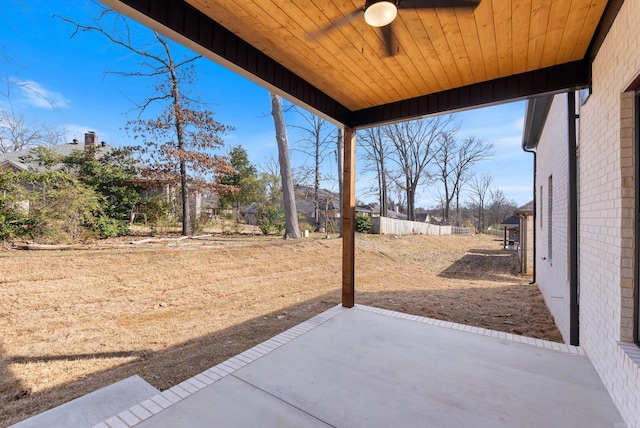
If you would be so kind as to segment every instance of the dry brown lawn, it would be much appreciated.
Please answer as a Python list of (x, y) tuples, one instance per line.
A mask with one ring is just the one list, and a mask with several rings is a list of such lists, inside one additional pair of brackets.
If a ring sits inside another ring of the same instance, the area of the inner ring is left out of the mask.
[[(310, 239), (293, 242), (273, 239), (213, 237), (206, 239), (147, 245), (143, 248), (122, 243), (102, 249), (75, 251), (0, 251), (0, 426), (6, 426), (136, 373), (162, 391), (333, 306), (340, 303), (341, 239)], [(487, 236), (458, 237), (454, 236), (362, 236), (356, 238), (356, 303), (557, 341), (562, 340), (535, 285), (529, 285), (530, 278), (517, 275), (516, 253), (500, 250), (500, 243)]]

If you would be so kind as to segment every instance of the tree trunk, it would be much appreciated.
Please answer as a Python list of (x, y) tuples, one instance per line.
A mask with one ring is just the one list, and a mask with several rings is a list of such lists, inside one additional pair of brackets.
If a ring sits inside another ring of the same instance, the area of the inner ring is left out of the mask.
[(459, 199), (460, 193), (459, 188), (456, 192), (456, 226), (461, 226), (460, 221), (459, 203)]
[(415, 221), (416, 217), (415, 202), (416, 193), (415, 189), (411, 188), (407, 193), (407, 220), (411, 221)]
[(183, 217), (182, 222), (182, 235), (185, 236), (191, 235), (192, 231), (190, 214), (188, 181), (186, 161), (183, 152), (185, 148), (183, 125), (180, 112), (182, 111), (181, 98), (179, 90), (179, 81), (171, 54), (166, 44), (163, 44), (167, 56), (167, 60), (169, 64), (169, 68), (171, 85), (171, 101), (173, 105), (174, 113), (174, 124), (178, 145), (179, 159), (179, 170), (181, 186), (182, 212)]
[(285, 215), (285, 230), (284, 239), (298, 239), (301, 237), (298, 224), (292, 173), (290, 165), (287, 139), (284, 119), (282, 111), (282, 106), (281, 99), (277, 94), (270, 93), (272, 105), (272, 115), (274, 119), (279, 157), (280, 172), (281, 176), (283, 193), (283, 199)]
[(338, 131), (337, 148), (337, 161), (338, 177), (339, 199), (338, 203), (339, 211), (338, 223), (337, 228), (340, 232), (340, 238), (342, 235), (342, 214), (343, 192), (343, 171), (344, 149), (344, 131), (341, 127)]
[(187, 236), (192, 234), (191, 226), (190, 212), (189, 199), (189, 191), (187, 183), (186, 168), (184, 160), (180, 160), (180, 165), (181, 188), (182, 198), (182, 212), (183, 216), (182, 225), (182, 235)]
[(450, 224), (450, 218), (449, 220), (450, 212), (450, 202), (451, 198), (450, 198), (448, 185), (446, 181), (446, 179), (444, 183), (445, 199), (445, 207), (444, 220), (446, 225)]
[(406, 180), (407, 213), (407, 220), (414, 221), (415, 216), (414, 213), (415, 207), (414, 203), (415, 193), (415, 186), (411, 183), (409, 179)]

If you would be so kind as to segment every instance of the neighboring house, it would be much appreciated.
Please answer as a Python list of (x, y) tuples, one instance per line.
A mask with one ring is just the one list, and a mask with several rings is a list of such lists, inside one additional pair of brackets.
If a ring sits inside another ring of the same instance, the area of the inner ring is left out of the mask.
[[(76, 138), (72, 143), (46, 146), (46, 149), (57, 155), (68, 156), (75, 152), (84, 152), (99, 158), (115, 150), (113, 146), (100, 142), (97, 134), (90, 131), (84, 134), (84, 144), (80, 144)], [(129, 182), (140, 184), (146, 188), (145, 197), (160, 194), (168, 201), (174, 200), (179, 191), (174, 179), (169, 180), (161, 177), (152, 177), (145, 175), (139, 174)], [(14, 171), (23, 171), (28, 170), (45, 171), (45, 167), (30, 159), (33, 155), (32, 147), (22, 150), (8, 153), (0, 154), (0, 169), (10, 169)], [(214, 202), (210, 202), (210, 198), (203, 201), (203, 192), (197, 189), (192, 189), (190, 200), (196, 216), (200, 215), (201, 211), (205, 210), (210, 211), (217, 206), (217, 198), (213, 198)], [(135, 220), (137, 215), (142, 214), (135, 208), (131, 214), (131, 223)], [(28, 206), (28, 201), (22, 204)], [(141, 170), (142, 164), (137, 168)]]
[(315, 205), (315, 193), (314, 188), (300, 185), (295, 185), (294, 191), (296, 200), (296, 208), (298, 215), (317, 230), (321, 232), (335, 229), (339, 223), (340, 219), (340, 198), (338, 194), (322, 188), (318, 189), (318, 206)]
[(514, 215), (519, 219), (519, 244), (517, 249), (520, 261), (521, 274), (533, 274), (534, 243), (534, 202), (532, 201), (514, 210)]
[(296, 207), (298, 214), (305, 218), (309, 224), (316, 225), (323, 227), (328, 222), (336, 223), (340, 217), (340, 199), (338, 194), (325, 189), (318, 189), (318, 200), (317, 215), (315, 204), (314, 189), (308, 186), (296, 185), (294, 189), (296, 200)]
[[(78, 140), (74, 139), (73, 143), (49, 146), (45, 147), (53, 153), (62, 156), (68, 156), (75, 152), (83, 151), (88, 153), (91, 152), (98, 157), (113, 151), (113, 147), (103, 142), (99, 143), (97, 134), (88, 131), (85, 135), (84, 144), (79, 144)], [(42, 171), (46, 169), (35, 162), (28, 159), (32, 154), (31, 147), (29, 148), (13, 152), (5, 153), (0, 153), (0, 169), (10, 169), (16, 171), (22, 171), (30, 169)]]
[(436, 225), (443, 225), (445, 222), (443, 217), (432, 215), (427, 213), (425, 217), (424, 222)]
[[(68, 156), (75, 152), (86, 152), (99, 157), (112, 151), (113, 147), (103, 142), (99, 144), (97, 135), (92, 132), (85, 133), (85, 140), (83, 145), (79, 144), (75, 138), (72, 143), (68, 144), (54, 145), (45, 147), (52, 153), (62, 156)], [(9, 170), (17, 172), (29, 170), (44, 171), (46, 168), (33, 159), (32, 146), (25, 149), (7, 153), (0, 153), (0, 170)], [(21, 208), (25, 213), (29, 213), (30, 205), (28, 200), (19, 201)], [(24, 184), (25, 188), (31, 189), (31, 186)]]
[(380, 208), (379, 204), (357, 204), (355, 207), (355, 212), (370, 217), (375, 217), (379, 216), (380, 212)]
[(429, 215), (428, 211), (422, 208), (416, 208), (414, 213), (415, 217), (415, 221), (422, 222), (426, 222), (426, 220)]
[(597, 54), (592, 59), (591, 90), (537, 98), (528, 102), (524, 128), (523, 149), (535, 152), (535, 235), (536, 253), (534, 277), (566, 342), (580, 345), (585, 351), (629, 426), (640, 426), (640, 321), (638, 315), (640, 307), (638, 249), (640, 245), (638, 222), (640, 218), (640, 72), (640, 1), (625, 1), (619, 5), (620, 9)]
[(499, 226), (504, 230), (503, 237), (503, 249), (516, 249), (519, 242), (519, 238), (520, 222), (518, 217), (514, 216), (509, 217), (500, 223)]
[(396, 205), (393, 210), (387, 210), (386, 217), (398, 220), (408, 220), (408, 215), (404, 214), (399, 211), (399, 207), (400, 206)]

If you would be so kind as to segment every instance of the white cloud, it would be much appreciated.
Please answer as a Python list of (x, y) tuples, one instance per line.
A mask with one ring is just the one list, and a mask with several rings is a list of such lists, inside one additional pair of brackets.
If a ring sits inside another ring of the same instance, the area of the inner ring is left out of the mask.
[(48, 90), (35, 81), (25, 80), (15, 82), (17, 86), (20, 90), (24, 101), (34, 107), (42, 108), (50, 110), (58, 108), (63, 108), (68, 107), (68, 100), (60, 93)]

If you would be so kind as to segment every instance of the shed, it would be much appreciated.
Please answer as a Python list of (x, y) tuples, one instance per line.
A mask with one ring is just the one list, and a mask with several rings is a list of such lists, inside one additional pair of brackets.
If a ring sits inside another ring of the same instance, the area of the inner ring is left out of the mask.
[(503, 240), (503, 248), (508, 249), (515, 249), (519, 240), (520, 221), (518, 217), (514, 215), (504, 220), (499, 226), (504, 229)]

